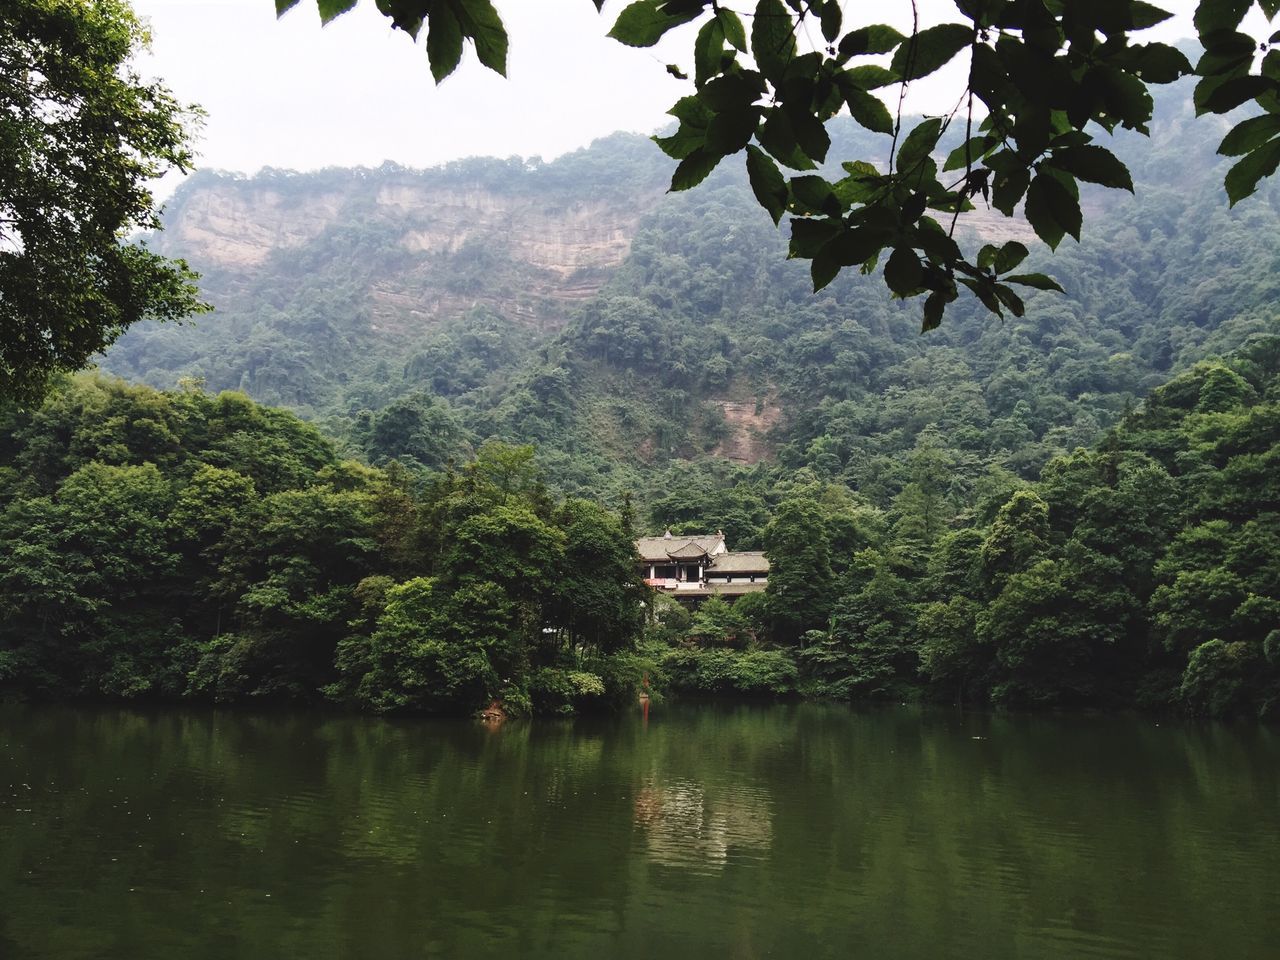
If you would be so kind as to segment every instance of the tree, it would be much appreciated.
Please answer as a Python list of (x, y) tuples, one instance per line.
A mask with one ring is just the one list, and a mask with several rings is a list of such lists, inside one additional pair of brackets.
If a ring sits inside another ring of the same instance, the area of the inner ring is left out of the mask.
[(784, 644), (794, 644), (806, 630), (824, 626), (831, 606), (834, 578), (831, 567), (831, 551), (825, 524), (819, 505), (811, 500), (797, 498), (782, 503), (764, 533), (765, 548), (770, 558), (770, 571), (766, 590), (775, 639)]
[[(875, 268), (884, 256), (884, 280), (896, 297), (924, 296), (924, 330), (938, 326), (946, 307), (967, 287), (992, 313), (1022, 315), (1026, 307), (1010, 284), (1045, 290), (1063, 289), (1045, 274), (1015, 272), (1029, 250), (1016, 240), (965, 253), (954, 238), (958, 218), (980, 199), (1009, 217), (1021, 209), (1041, 240), (1055, 249), (1067, 234), (1081, 239), (1080, 182), (1133, 191), (1129, 170), (1097, 140), (1096, 129), (1147, 132), (1154, 105), (1148, 87), (1195, 75), (1195, 113), (1225, 114), (1249, 102), (1264, 112), (1239, 121), (1221, 142), (1219, 153), (1241, 157), (1226, 175), (1225, 186), (1232, 205), (1247, 196), (1280, 165), (1280, 50), (1267, 50), (1254, 69), (1258, 41), (1240, 30), (1252, 0), (1200, 0), (1194, 23), (1204, 52), (1194, 67), (1181, 50), (1165, 44), (1132, 42), (1133, 36), (1171, 16), (1145, 0), (1092, 3), (1045, 0), (956, 0), (957, 21), (922, 27), (914, 2), (909, 35), (881, 23), (846, 28), (841, 0), (758, 0), (750, 11), (719, 0), (635, 0), (621, 11), (609, 35), (629, 46), (652, 47), (671, 30), (697, 21), (692, 78), (676, 63), (666, 69), (694, 87), (669, 110), (680, 126), (657, 143), (677, 162), (671, 189), (689, 189), (704, 180), (725, 157), (743, 153), (755, 196), (776, 223), (791, 218), (791, 256), (811, 260), (814, 289), (828, 285), (845, 267)], [(413, 38), (426, 26), (428, 60), (437, 83), (455, 69), (469, 40), (482, 64), (505, 76), (507, 34), (490, 0), (378, 0), (378, 9)], [(968, 78), (949, 114), (923, 118), (907, 131), (903, 109), (906, 86), (967, 54)], [(834, 180), (818, 166), (832, 161), (825, 122), (846, 109), (860, 126), (887, 139), (887, 165), (856, 157), (841, 164), (844, 176)], [(353, 8), (357, 0), (316, 0), (324, 23)], [(1280, 0), (1257, 0), (1268, 21), (1280, 11)], [(896, 113), (875, 92), (896, 89)], [(945, 145), (949, 150), (941, 169), (932, 155)], [(281, 15), (299, 0), (275, 0)]]
[(31, 399), (43, 393), (52, 373), (78, 369), (141, 318), (178, 319), (201, 309), (191, 270), (181, 261), (168, 261), (127, 238), (136, 231), (159, 228), (159, 216), (148, 182), (171, 168), (186, 170), (192, 163), (186, 130), (198, 116), (196, 108), (180, 105), (162, 84), (142, 81), (130, 63), (148, 42), (145, 29), (123, 0), (12, 0), (0, 7), (0, 332), (0, 396)]

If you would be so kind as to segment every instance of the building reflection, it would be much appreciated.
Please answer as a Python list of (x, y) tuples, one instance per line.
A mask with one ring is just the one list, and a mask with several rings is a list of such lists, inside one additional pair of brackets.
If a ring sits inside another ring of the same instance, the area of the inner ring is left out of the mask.
[(667, 866), (706, 870), (721, 870), (731, 856), (749, 855), (757, 858), (769, 849), (772, 841), (772, 803), (766, 794), (743, 790), (727, 796), (708, 796), (702, 785), (694, 781), (679, 779), (660, 783), (646, 782), (637, 793), (634, 804), (635, 823), (644, 830), (647, 855), (651, 861)]

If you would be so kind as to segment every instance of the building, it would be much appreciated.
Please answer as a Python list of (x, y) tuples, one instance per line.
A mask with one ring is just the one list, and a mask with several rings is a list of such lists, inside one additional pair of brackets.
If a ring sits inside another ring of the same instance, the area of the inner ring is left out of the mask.
[(641, 538), (634, 542), (640, 561), (641, 573), (647, 584), (679, 599), (698, 600), (713, 596), (734, 597), (749, 593), (763, 591), (766, 587), (770, 563), (762, 552), (732, 552), (728, 550), (723, 531), (710, 535), (673, 535), (668, 529), (662, 536)]

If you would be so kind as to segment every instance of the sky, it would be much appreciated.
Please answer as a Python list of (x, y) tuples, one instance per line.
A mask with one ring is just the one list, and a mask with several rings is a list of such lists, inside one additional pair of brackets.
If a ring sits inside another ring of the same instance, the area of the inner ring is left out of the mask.
[[(264, 167), (305, 170), (331, 166), (377, 166), (385, 160), (422, 168), (466, 156), (539, 156), (548, 160), (617, 130), (651, 133), (666, 122), (665, 110), (689, 89), (666, 73), (666, 62), (686, 59), (694, 27), (675, 30), (658, 50), (631, 49), (605, 37), (624, 0), (609, 0), (600, 15), (589, 0), (495, 0), (512, 38), (507, 80), (480, 66), (469, 49), (459, 70), (436, 88), (429, 72), (424, 45), (393, 29), (368, 0), (322, 29), (314, 0), (305, 0), (277, 21), (272, 0), (133, 0), (133, 6), (152, 28), (152, 51), (138, 64), (145, 74), (162, 78), (181, 100), (200, 104), (208, 114), (197, 141), (199, 167), (252, 173)], [(950, 110), (964, 69), (956, 63), (914, 86), (909, 106), (920, 111)], [(1152, 32), (1165, 41), (1190, 34), (1194, 0), (1165, 2), (1179, 17)], [(876, 19), (902, 26), (910, 6), (901, 0), (882, 0)], [(923, 23), (940, 22), (954, 6), (947, 0), (922, 0)], [(177, 183), (169, 177), (157, 191), (167, 194)]]

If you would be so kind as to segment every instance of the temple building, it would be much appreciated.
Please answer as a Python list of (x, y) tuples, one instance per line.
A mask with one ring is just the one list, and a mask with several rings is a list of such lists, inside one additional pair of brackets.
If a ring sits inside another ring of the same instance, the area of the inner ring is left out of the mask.
[(723, 531), (710, 535), (673, 535), (668, 529), (662, 536), (641, 538), (634, 542), (646, 584), (680, 599), (697, 600), (713, 596), (732, 597), (765, 590), (770, 563), (762, 552), (732, 552), (728, 550)]

